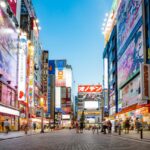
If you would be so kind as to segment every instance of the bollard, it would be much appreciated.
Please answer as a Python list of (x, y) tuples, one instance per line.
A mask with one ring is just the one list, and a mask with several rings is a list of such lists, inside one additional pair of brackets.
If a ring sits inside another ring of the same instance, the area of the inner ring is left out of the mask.
[(121, 135), (121, 125), (119, 128), (119, 135)]
[(143, 139), (143, 129), (141, 129), (140, 132), (140, 138)]

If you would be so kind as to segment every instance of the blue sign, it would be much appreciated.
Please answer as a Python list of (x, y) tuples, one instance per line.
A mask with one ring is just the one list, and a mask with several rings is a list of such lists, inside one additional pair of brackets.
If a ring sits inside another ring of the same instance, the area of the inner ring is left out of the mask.
[(48, 67), (49, 65), (48, 73), (51, 74), (55, 75), (55, 61), (53, 60), (49, 60), (49, 62)]

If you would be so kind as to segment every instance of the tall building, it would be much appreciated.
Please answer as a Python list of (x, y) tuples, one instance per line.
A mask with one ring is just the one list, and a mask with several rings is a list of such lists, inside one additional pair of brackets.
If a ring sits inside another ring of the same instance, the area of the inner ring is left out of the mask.
[(11, 130), (18, 130), (18, 124), (20, 113), (18, 108), (17, 93), (17, 57), (18, 53), (17, 52), (18, 38), (18, 34), (17, 30), (18, 26), (18, 22), (16, 18), (17, 12), (16, 13), (17, 8), (17, 4), (15, 1), (14, 6), (12, 10), (12, 6), (9, 0), (7, 1), (3, 1), (3, 3), (0, 3), (0, 31), (0, 59), (0, 123), (0, 132), (4, 132), (4, 128), (3, 124), (6, 119), (9, 121)]
[[(108, 78), (103, 80), (106, 82), (105, 85), (107, 87), (106, 85), (108, 85), (108, 91), (102, 91), (108, 94), (108, 104), (106, 101), (106, 94), (105, 97), (105, 104), (107, 103), (106, 107), (105, 108), (108, 108), (110, 117), (112, 115), (113, 115), (118, 112), (118, 98), (117, 75), (117, 43), (116, 45), (117, 39), (117, 34), (116, 27), (115, 25), (112, 31), (108, 41), (105, 47), (105, 49), (103, 53), (103, 58), (105, 66), (107, 69), (105, 68), (107, 72), (104, 71), (105, 73), (104, 77), (106, 78), (106, 77)], [(108, 111), (106, 109), (104, 110)], [(109, 73), (109, 77), (108, 75)]]
[[(121, 0), (115, 5), (117, 6), (113, 14), (114, 22), (112, 18), (112, 25), (109, 29), (110, 33), (109, 36), (104, 28), (104, 34), (106, 42), (103, 58), (108, 58), (108, 65), (104, 66), (108, 68), (108, 74), (109, 74), (108, 81), (108, 90), (110, 89), (111, 85), (109, 81), (111, 81), (111, 73), (115, 72), (114, 75), (118, 78), (114, 78), (117, 86), (115, 93), (117, 97), (115, 105), (117, 106), (115, 110), (114, 117), (110, 119), (121, 119), (125, 120), (127, 117), (133, 119), (140, 118), (144, 124), (148, 124), (150, 121), (150, 107), (149, 103), (150, 97), (150, 92), (149, 84), (150, 86), (149, 77), (145, 75), (148, 74), (150, 60), (149, 62), (149, 28), (149, 23), (150, 5), (149, 1), (145, 0), (144, 1), (140, 0), (136, 2), (136, 5), (134, 5), (135, 2), (131, 1)], [(114, 58), (115, 62), (114, 69), (109, 65)], [(114, 56), (110, 56), (112, 51), (109, 52), (109, 48), (111, 51), (114, 47), (115, 52), (116, 52)], [(114, 40), (116, 39), (116, 43), (114, 42), (111, 45), (111, 41), (113, 41), (112, 36), (114, 36)], [(108, 95), (110, 102), (111, 98), (111, 95)], [(109, 106), (109, 114), (112, 110)], [(107, 22), (105, 27), (108, 32), (107, 26)], [(116, 34), (114, 34), (114, 30), (116, 30)], [(109, 57), (113, 57), (109, 61)], [(117, 74), (115, 73), (117, 69)]]
[(89, 127), (90, 125), (97, 124), (101, 121), (102, 121), (102, 112), (103, 114), (101, 107), (102, 107), (101, 103), (102, 87), (101, 85), (79, 85), (78, 88), (78, 107), (77, 120), (81, 121), (80, 120), (83, 113), (84, 112), (85, 117), (85, 121), (86, 127)]
[(50, 104), (49, 108), (50, 112), (51, 119), (54, 125), (61, 127), (67, 127), (71, 126), (72, 118), (73, 114), (72, 105), (72, 68), (71, 66), (67, 64), (67, 60), (49, 60), (49, 81), (48, 92)]

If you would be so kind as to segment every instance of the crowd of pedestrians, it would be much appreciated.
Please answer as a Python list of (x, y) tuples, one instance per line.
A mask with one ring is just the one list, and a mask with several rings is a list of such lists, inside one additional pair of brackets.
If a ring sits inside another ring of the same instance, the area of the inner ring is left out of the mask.
[(115, 132), (117, 132), (120, 128), (120, 130), (124, 130), (125, 132), (125, 134), (129, 134), (129, 131), (132, 130), (136, 129), (138, 134), (139, 132), (142, 128), (143, 127), (142, 122), (139, 118), (136, 118), (136, 120), (134, 122), (133, 119), (129, 118), (127, 118), (123, 121), (124, 120), (115, 120)]
[[(101, 124), (102, 125), (98, 125), (94, 124), (94, 125), (89, 127), (89, 131), (91, 128), (92, 130), (93, 135), (96, 131), (98, 135), (99, 131), (100, 130), (103, 134), (112, 133), (112, 127), (114, 127), (114, 132), (119, 132), (121, 129), (123, 132), (123, 129), (125, 134), (129, 134), (129, 131), (132, 130), (137, 130), (137, 133), (139, 133), (139, 132), (142, 128), (142, 121), (138, 118), (137, 117), (135, 121), (134, 122), (131, 118), (127, 118), (124, 120), (115, 120), (114, 125), (115, 126), (112, 126), (112, 122), (109, 120), (104, 119)], [(84, 126), (85, 126), (83, 122), (79, 122), (77, 120), (75, 125), (76, 129), (76, 133), (83, 133)]]

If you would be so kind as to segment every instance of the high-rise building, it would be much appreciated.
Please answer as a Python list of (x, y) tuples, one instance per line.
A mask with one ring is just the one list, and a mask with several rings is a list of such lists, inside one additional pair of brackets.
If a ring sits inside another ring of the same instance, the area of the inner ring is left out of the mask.
[[(115, 6), (117, 6), (113, 14), (116, 14), (112, 18), (116, 21), (112, 21), (112, 26), (113, 27), (109, 28), (110, 33), (108, 38), (107, 34), (106, 34), (108, 30), (106, 22), (106, 31), (104, 28), (104, 33), (105, 39), (107, 39), (103, 57), (108, 59), (108, 65), (105, 65), (106, 68), (108, 68), (108, 91), (110, 93), (111, 87), (111, 79), (116, 76), (115, 80), (113, 82), (115, 81), (117, 86), (115, 94), (118, 98), (115, 103), (116, 107), (115, 115), (110, 119), (121, 119), (125, 120), (128, 117), (133, 119), (140, 118), (146, 125), (150, 120), (150, 107), (149, 103), (150, 95), (150, 89), (149, 75), (147, 76), (149, 68), (150, 59), (149, 54), (149, 41), (150, 37), (148, 33), (149, 33), (149, 24), (150, 4), (148, 0), (141, 1), (143, 0), (136, 1), (136, 5), (134, 5), (134, 1), (128, 0), (130, 1), (122, 0)], [(110, 96), (108, 92), (108, 95), (109, 102), (111, 102), (111, 94)], [(115, 55), (111, 54), (111, 53), (114, 48)], [(109, 64), (114, 61), (114, 67)], [(110, 106), (109, 110), (110, 116), (112, 111)], [(115, 74), (111, 77), (111, 73), (112, 75), (115, 69)], [(111, 22), (108, 20), (109, 24)], [(115, 42), (110, 42), (114, 40)], [(114, 35), (115, 29), (116, 31)]]

